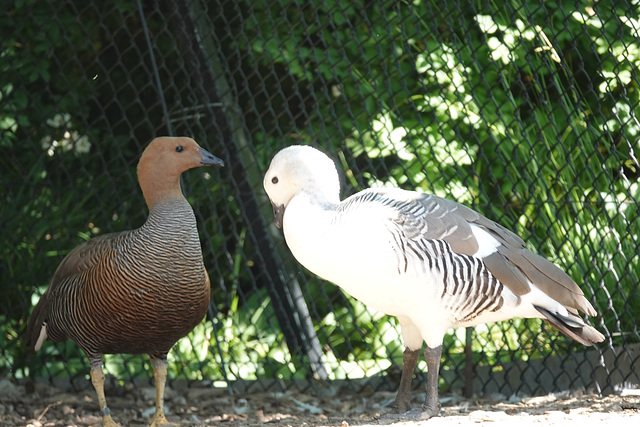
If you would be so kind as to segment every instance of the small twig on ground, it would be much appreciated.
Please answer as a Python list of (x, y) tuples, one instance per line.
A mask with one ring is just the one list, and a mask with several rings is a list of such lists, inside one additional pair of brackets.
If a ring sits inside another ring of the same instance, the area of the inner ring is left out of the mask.
[(62, 403), (62, 401), (58, 401), (53, 403), (52, 403), (47, 406), (38, 417), (36, 420), (39, 422), (44, 416), (48, 411), (49, 409)]

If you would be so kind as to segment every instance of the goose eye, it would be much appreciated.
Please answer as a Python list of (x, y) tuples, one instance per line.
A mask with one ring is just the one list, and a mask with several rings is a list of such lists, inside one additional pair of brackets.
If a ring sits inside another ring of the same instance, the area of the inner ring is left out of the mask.
[(273, 177), (272, 180), (271, 180), (273, 184), (277, 184), (279, 181), (278, 177)]
[(180, 153), (184, 151), (184, 150), (183, 146), (177, 146), (175, 150), (176, 150), (176, 152)]

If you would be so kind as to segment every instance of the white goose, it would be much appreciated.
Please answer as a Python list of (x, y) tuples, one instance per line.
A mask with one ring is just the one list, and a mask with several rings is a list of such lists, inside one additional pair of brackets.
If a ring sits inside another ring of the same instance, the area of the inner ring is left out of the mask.
[[(295, 258), (313, 273), (336, 284), (354, 297), (382, 312), (398, 318), (405, 346), (402, 377), (393, 410), (407, 417), (427, 419), (437, 414), (440, 408), (437, 385), (443, 338), (448, 328), (470, 326), (518, 317), (544, 319), (573, 339), (585, 345), (603, 341), (604, 336), (581, 319), (578, 310), (594, 317), (597, 313), (573, 280), (555, 265), (526, 249), (523, 240), (507, 229), (458, 203), (423, 193), (388, 188), (366, 189), (340, 202), (339, 175), (332, 160), (322, 152), (309, 146), (290, 146), (275, 155), (262, 183), (273, 205), (276, 226), (283, 228), (285, 239)], [(424, 352), (427, 363), (427, 396), (421, 411), (410, 411), (410, 385), (423, 340), (427, 345)]]

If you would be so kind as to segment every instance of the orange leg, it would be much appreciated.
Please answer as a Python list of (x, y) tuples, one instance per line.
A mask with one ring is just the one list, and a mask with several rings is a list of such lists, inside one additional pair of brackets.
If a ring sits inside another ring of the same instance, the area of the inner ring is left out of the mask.
[(106, 402), (106, 398), (104, 392), (104, 383), (105, 377), (101, 366), (96, 367), (92, 367), (90, 373), (91, 380), (96, 392), (100, 409), (100, 414), (102, 417), (102, 423), (103, 427), (118, 427), (118, 426), (111, 417), (109, 409)]
[(167, 373), (166, 364), (166, 360), (156, 359), (152, 359), (156, 391), (156, 411), (154, 416), (150, 423), (150, 427), (165, 426), (179, 426), (179, 424), (171, 423), (166, 419), (164, 409), (164, 395)]

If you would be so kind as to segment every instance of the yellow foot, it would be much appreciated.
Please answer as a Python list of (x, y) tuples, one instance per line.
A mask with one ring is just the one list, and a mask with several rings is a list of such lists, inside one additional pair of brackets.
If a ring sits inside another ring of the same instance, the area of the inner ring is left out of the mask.
[(158, 416), (157, 414), (150, 422), (150, 427), (167, 426), (171, 426), (178, 427), (181, 425), (179, 424), (173, 423), (168, 421), (164, 415)]
[(103, 415), (102, 426), (105, 427), (120, 427), (112, 418), (110, 415), (105, 415), (104, 417)]

